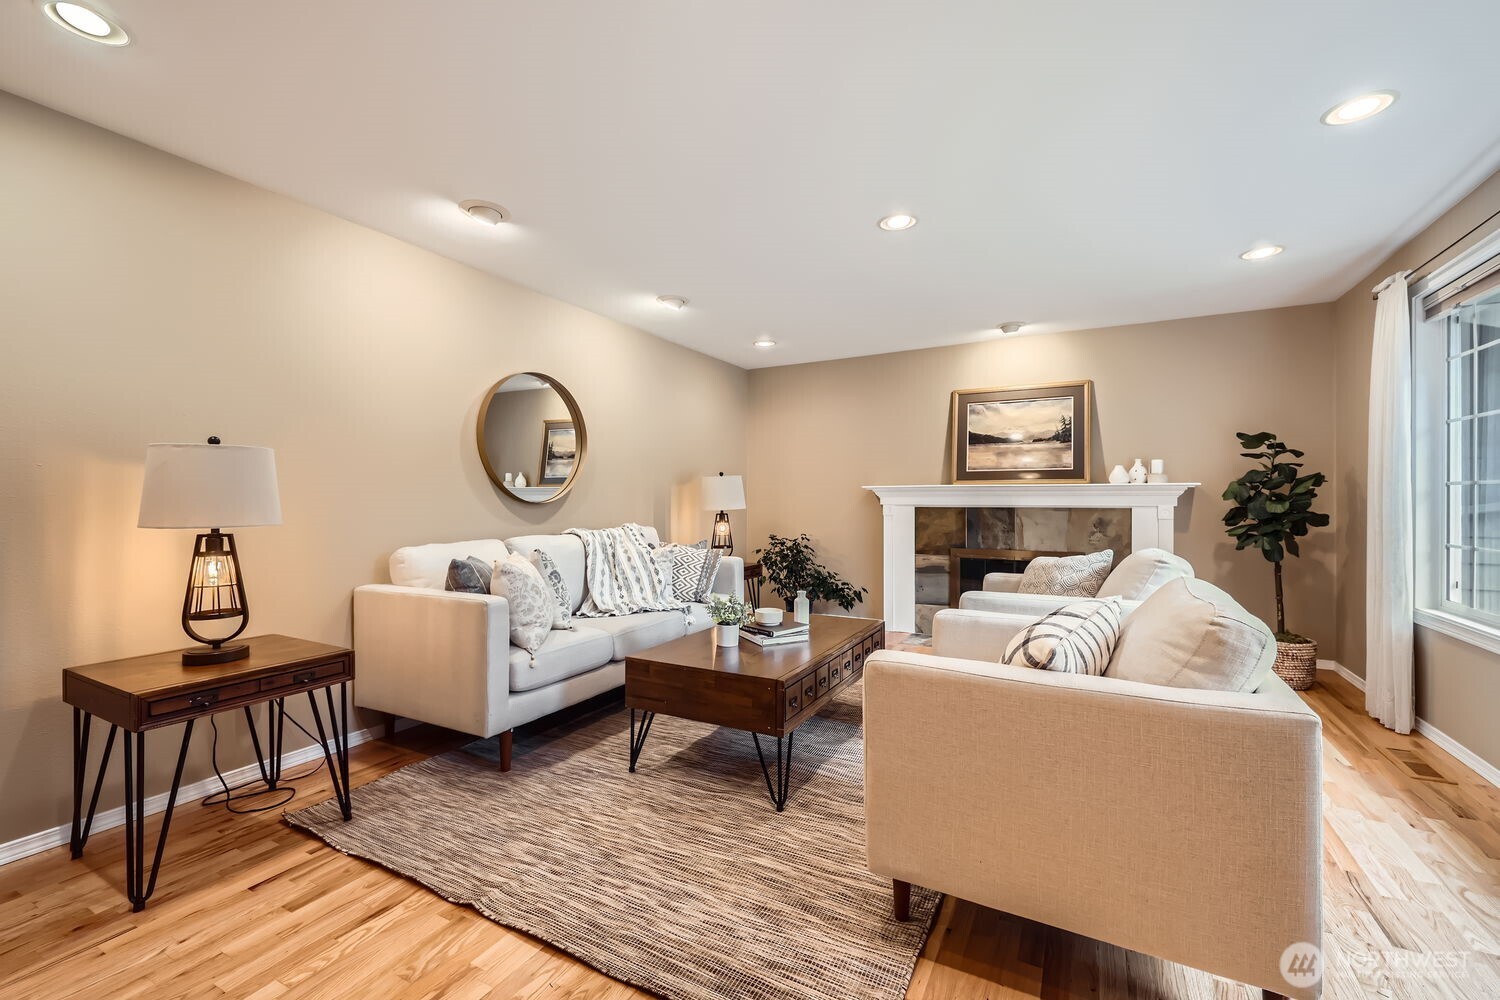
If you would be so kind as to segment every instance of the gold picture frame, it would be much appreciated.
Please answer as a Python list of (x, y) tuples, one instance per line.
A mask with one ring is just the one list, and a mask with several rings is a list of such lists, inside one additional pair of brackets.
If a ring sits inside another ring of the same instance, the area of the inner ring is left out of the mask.
[(1074, 484), (1090, 482), (1092, 455), (1092, 380), (1084, 380), (1031, 385), (954, 390), (951, 397), (952, 458), (951, 477), (953, 483), (997, 483)]

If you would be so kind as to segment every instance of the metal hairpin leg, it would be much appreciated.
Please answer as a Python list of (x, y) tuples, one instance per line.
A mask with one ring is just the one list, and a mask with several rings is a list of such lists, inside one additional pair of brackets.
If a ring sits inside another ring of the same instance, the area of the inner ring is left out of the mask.
[(654, 711), (643, 711), (639, 731), (637, 732), (636, 714), (637, 710), (632, 708), (630, 714), (630, 725), (631, 735), (630, 739), (629, 772), (634, 773), (637, 768), (637, 763), (656, 714)]
[(243, 708), (262, 780), (273, 790), (277, 788), (282, 773), (282, 752), (285, 721), (285, 699), (279, 698), (267, 703), (268, 709), (267, 741), (269, 756), (263, 754), (256, 724), (250, 705)]
[(82, 857), (94, 820), (102, 786), (119, 727), (111, 725), (106, 741), (86, 815), (83, 812), (83, 798), (92, 714), (75, 707), (73, 711), (74, 721), (74, 791), (73, 812), (70, 841), (71, 857), (75, 859)]
[(194, 724), (192, 719), (185, 723), (177, 762), (148, 878), (145, 863), (145, 765), (144, 732), (126, 733), (124, 740), (125, 818), (127, 893), (135, 912), (141, 912), (155, 889)]
[(342, 723), (336, 713), (331, 686), (323, 688), (334, 745), (333, 751), (328, 748), (328, 739), (319, 710), (315, 691), (307, 691), (320, 743), (323, 748), (335, 794), (344, 820), (349, 821), (352, 817), (352, 804), (349, 785), (347, 736), (348, 724), (347, 685), (342, 682), (339, 686), (342, 711)]
[(783, 754), (783, 738), (777, 737), (776, 776), (774, 787), (765, 756), (760, 745), (757, 733), (751, 732), (770, 797), (778, 812), (783, 811), (789, 794), (789, 782), (791, 767), (791, 758), (795, 731), (785, 737), (785, 750)]

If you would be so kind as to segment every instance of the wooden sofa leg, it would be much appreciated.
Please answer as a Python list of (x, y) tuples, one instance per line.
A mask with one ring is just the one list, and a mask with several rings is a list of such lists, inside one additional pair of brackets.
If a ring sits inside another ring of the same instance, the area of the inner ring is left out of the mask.
[(903, 922), (910, 920), (910, 903), (911, 883), (893, 879), (893, 913), (895, 920)]
[(396, 734), (396, 730), (397, 716), (390, 714), (386, 714), (382, 727), (380, 739), (384, 741), (389, 742), (393, 740)]
[(507, 730), (500, 733), (497, 738), (498, 742), (500, 769), (503, 773), (511, 771), (513, 737), (513, 730)]

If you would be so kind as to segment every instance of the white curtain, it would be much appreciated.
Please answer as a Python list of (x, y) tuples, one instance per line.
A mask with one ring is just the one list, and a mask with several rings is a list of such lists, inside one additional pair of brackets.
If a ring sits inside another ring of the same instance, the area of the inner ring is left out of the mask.
[(1366, 707), (1370, 715), (1398, 733), (1410, 733), (1414, 722), (1413, 616), (1413, 532), (1411, 336), (1411, 308), (1408, 296), (1407, 271), (1392, 276), (1376, 287), (1377, 301), (1373, 340), (1369, 405), (1366, 608)]

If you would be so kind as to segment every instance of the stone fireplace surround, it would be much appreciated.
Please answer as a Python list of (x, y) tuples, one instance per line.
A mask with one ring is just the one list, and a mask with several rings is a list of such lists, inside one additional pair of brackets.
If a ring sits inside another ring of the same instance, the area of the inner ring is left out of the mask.
[(1176, 505), (1185, 493), (1200, 484), (1191, 483), (1143, 484), (1035, 484), (866, 486), (879, 497), (884, 513), (883, 554), (884, 617), (889, 630), (915, 632), (917, 615), (916, 582), (916, 509), (921, 508), (1003, 508), (1122, 509), (1130, 511), (1130, 548), (1136, 550), (1154, 547), (1173, 550)]

